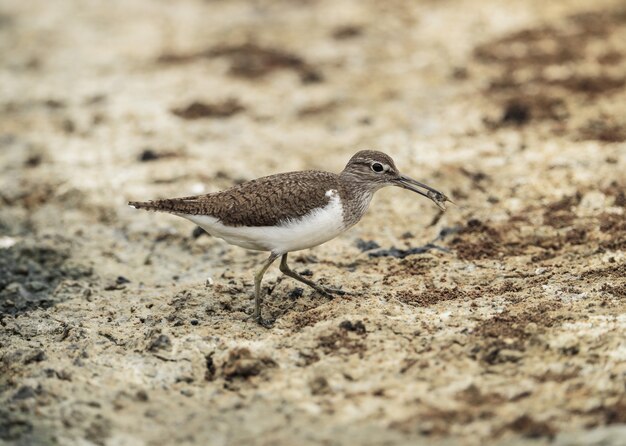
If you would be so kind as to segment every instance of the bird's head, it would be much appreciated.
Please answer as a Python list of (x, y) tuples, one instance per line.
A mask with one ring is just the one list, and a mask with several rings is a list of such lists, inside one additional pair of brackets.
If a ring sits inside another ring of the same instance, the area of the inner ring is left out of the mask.
[(359, 187), (368, 189), (372, 193), (383, 187), (390, 186), (396, 186), (413, 191), (432, 200), (439, 208), (445, 211), (445, 202), (450, 200), (442, 193), (428, 186), (400, 173), (391, 157), (380, 151), (367, 150), (363, 150), (356, 153), (349, 161), (341, 174), (345, 178), (359, 185)]

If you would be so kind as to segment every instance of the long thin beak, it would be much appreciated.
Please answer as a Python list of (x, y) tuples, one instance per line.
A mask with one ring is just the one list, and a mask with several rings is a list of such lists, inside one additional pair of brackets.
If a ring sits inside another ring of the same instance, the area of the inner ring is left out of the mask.
[(400, 175), (396, 181), (397, 186), (410, 190), (430, 199), (443, 211), (446, 211), (445, 202), (447, 201), (453, 203), (446, 195), (429, 186), (424, 184), (404, 175)]

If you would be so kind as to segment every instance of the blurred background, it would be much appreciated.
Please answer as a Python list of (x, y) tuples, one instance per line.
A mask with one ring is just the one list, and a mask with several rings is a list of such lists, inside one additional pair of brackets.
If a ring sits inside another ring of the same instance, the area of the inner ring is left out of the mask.
[[(596, 438), (613, 445), (626, 438), (625, 345), (626, 9), (620, 1), (456, 0), (403, 1), (69, 0), (63, 1), (3, 0), (0, 13), (0, 439), (11, 444), (356, 444), (474, 444), (490, 442), (589, 444)], [(267, 275), (268, 311), (278, 321), (271, 331), (245, 320), (252, 307), (252, 273), (264, 254), (251, 253), (197, 233), (188, 221), (129, 209), (125, 202), (213, 192), (250, 179), (282, 171), (316, 169), (338, 172), (359, 149), (380, 149), (393, 157), (401, 171), (448, 194), (459, 205), (442, 214), (431, 202), (399, 189), (378, 192), (364, 221), (340, 238), (294, 256), (294, 267), (329, 285), (342, 285), (354, 295), (329, 301), (270, 270)]]

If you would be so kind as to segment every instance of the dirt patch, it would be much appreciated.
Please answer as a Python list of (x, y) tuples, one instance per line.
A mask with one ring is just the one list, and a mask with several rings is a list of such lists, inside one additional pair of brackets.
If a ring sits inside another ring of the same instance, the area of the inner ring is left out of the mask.
[[(475, 57), (482, 62), (502, 64), (512, 68), (529, 64), (541, 64), (570, 62), (581, 58), (580, 47), (568, 36), (553, 27), (541, 27), (537, 28), (518, 31), (493, 41), (478, 46), (474, 52)], [(580, 30), (575, 37), (584, 41), (588, 34)], [(516, 52), (510, 52), (510, 46), (517, 44), (522, 48)], [(541, 44), (546, 41), (555, 42), (550, 47)]]
[(458, 300), (463, 301), (476, 298), (480, 296), (480, 293), (473, 291), (467, 291), (463, 290), (458, 287), (447, 289), (435, 289), (424, 292), (418, 293), (408, 290), (401, 291), (396, 294), (396, 297), (402, 302), (416, 306), (427, 306), (450, 300)]
[[(580, 102), (575, 95), (583, 95), (589, 100), (623, 93), (626, 87), (626, 77), (604, 68), (621, 62), (620, 52), (612, 48), (600, 55), (595, 56), (597, 39), (609, 39), (625, 31), (626, 23), (623, 19), (624, 12), (621, 8), (609, 13), (576, 14), (566, 18), (558, 24), (521, 30), (475, 47), (474, 56), (479, 62), (495, 67), (486, 93), (502, 110), (500, 116), (489, 115), (483, 120), (491, 130), (510, 125), (520, 126), (547, 121), (560, 123), (549, 128), (552, 134), (577, 136), (582, 139), (609, 142), (623, 142), (622, 125), (615, 122), (619, 115), (608, 116), (601, 120), (592, 119), (587, 124), (573, 129), (566, 120), (570, 115), (570, 110)], [(556, 76), (550, 74), (549, 70), (558, 68), (560, 74)], [(588, 75), (591, 65), (594, 73)]]
[(360, 321), (353, 323), (350, 321), (344, 321), (339, 324), (339, 328), (334, 330), (329, 334), (319, 335), (317, 346), (325, 355), (348, 355), (357, 354), (362, 357), (367, 348), (364, 340), (367, 336), (367, 332), (364, 324)]
[(543, 215), (544, 224), (557, 228), (563, 228), (571, 225), (577, 219), (573, 209), (579, 204), (582, 198), (582, 194), (578, 193), (577, 194), (563, 197), (563, 198), (547, 205)]
[[(577, 209), (581, 202), (584, 188), (572, 195), (568, 195), (540, 207), (533, 206), (518, 214), (511, 215), (508, 220), (495, 223), (471, 219), (461, 226), (458, 232), (449, 242), (449, 247), (460, 259), (467, 260), (494, 259), (518, 256), (531, 255), (531, 260), (536, 261), (547, 260), (556, 256), (569, 246), (594, 244), (607, 249), (618, 250), (623, 249), (621, 215), (608, 216), (603, 214), (580, 218), (577, 213)], [(543, 227), (551, 228), (538, 231), (539, 226), (530, 223), (531, 216), (535, 221), (541, 217)]]
[(14, 315), (38, 308), (47, 308), (53, 305), (61, 299), (61, 293), (54, 293), (62, 281), (70, 280), (77, 281), (84, 290), (85, 295), (89, 295), (89, 279), (93, 273), (92, 267), (76, 264), (71, 259), (71, 241), (63, 239), (55, 239), (36, 242), (19, 243), (7, 249), (0, 249), (0, 313), (3, 317), (9, 315)]
[(456, 398), (458, 400), (466, 403), (471, 406), (496, 405), (504, 402), (505, 398), (498, 394), (492, 393), (485, 393), (479, 388), (476, 385), (472, 384), (465, 389), (457, 393)]
[(626, 125), (611, 122), (612, 118), (608, 117), (601, 119), (593, 119), (589, 121), (583, 126), (578, 129), (580, 139), (585, 140), (595, 140), (610, 143), (617, 143), (626, 141)]
[(450, 241), (450, 246), (456, 253), (459, 258), (466, 260), (491, 258), (500, 256), (505, 254), (505, 248), (500, 230), (477, 219), (470, 219), (465, 225), (460, 228), (458, 235)]
[(600, 411), (604, 417), (604, 423), (608, 425), (613, 424), (621, 424), (626, 423), (626, 400), (622, 396), (617, 402), (602, 407)]
[(556, 80), (545, 82), (549, 85), (560, 87), (572, 92), (583, 93), (590, 95), (610, 94), (610, 93), (622, 90), (626, 83), (626, 77), (616, 77), (604, 74), (600, 74), (602, 75), (594, 76), (574, 75), (562, 80)]
[(622, 284), (617, 286), (613, 286), (606, 284), (604, 284), (601, 289), (602, 292), (606, 292), (612, 295), (616, 298), (621, 299), (625, 299), (626, 297), (626, 284)]
[(507, 427), (513, 431), (521, 434), (525, 437), (532, 438), (538, 438), (545, 437), (551, 439), (556, 435), (556, 429), (548, 423), (535, 420), (535, 419), (528, 415), (523, 415), (510, 423)]
[(594, 280), (604, 278), (620, 278), (626, 276), (626, 263), (622, 262), (618, 262), (614, 261), (612, 266), (600, 268), (593, 268), (582, 272), (581, 276), (584, 278), (588, 278)]
[(250, 79), (261, 78), (277, 70), (290, 70), (297, 73), (303, 83), (317, 83), (323, 80), (322, 73), (301, 57), (281, 49), (261, 46), (255, 43), (247, 43), (242, 45), (219, 45), (204, 51), (187, 54), (164, 54), (159, 57), (158, 62), (168, 64), (188, 63), (203, 58), (227, 58), (230, 63), (230, 75)]
[(437, 408), (432, 408), (423, 412), (418, 416), (411, 417), (401, 421), (392, 423), (390, 427), (407, 433), (416, 432), (429, 437), (442, 437), (450, 433), (450, 427), (453, 425), (465, 425), (474, 421), (479, 417), (484, 419), (489, 418), (490, 414), (487, 410), (479, 415), (476, 411), (453, 410), (444, 410)]
[(562, 98), (556, 97), (549, 97), (540, 95), (530, 96), (526, 96), (515, 97), (507, 100), (503, 107), (502, 115), (499, 121), (490, 123), (492, 127), (496, 128), (501, 125), (506, 125), (511, 124), (520, 126), (528, 123), (533, 120), (549, 120), (560, 121), (567, 118), (568, 114), (565, 102)]
[(626, 221), (622, 215), (612, 214), (603, 214), (599, 216), (600, 224), (600, 231), (611, 234), (618, 234), (626, 232)]
[(0, 415), (0, 439), (7, 441), (15, 441), (26, 438), (29, 438), (33, 431), (33, 425), (27, 420), (14, 414), (10, 411), (1, 410)]
[[(593, 39), (605, 37), (613, 32), (616, 27), (623, 27), (626, 23), (624, 9), (616, 9), (612, 11), (583, 13), (572, 15), (556, 26), (543, 26), (517, 31), (491, 42), (486, 43), (477, 47), (474, 52), (475, 57), (484, 62), (503, 64), (510, 68), (514, 68), (518, 66), (560, 64), (575, 61), (583, 58), (588, 45)], [(515, 47), (515, 51), (511, 51), (511, 47)]]
[(364, 30), (362, 26), (356, 25), (343, 25), (336, 28), (332, 31), (332, 37), (337, 40), (344, 40), (353, 39), (359, 37), (363, 34)]
[(265, 370), (277, 367), (277, 362), (266, 356), (255, 357), (247, 348), (237, 348), (230, 351), (227, 358), (221, 366), (221, 371), (222, 375), (226, 380), (245, 379), (250, 377), (259, 375)]
[(390, 262), (388, 268), (388, 272), (383, 279), (383, 285), (393, 285), (398, 278), (419, 276), (423, 275), (433, 268), (436, 268), (439, 263), (435, 258), (416, 255), (416, 256), (407, 257), (399, 261)]
[(614, 201), (613, 205), (620, 207), (626, 207), (626, 195), (625, 188), (623, 184), (617, 181), (614, 181), (602, 191), (609, 196), (614, 197)]
[(210, 104), (198, 101), (193, 102), (185, 107), (171, 109), (173, 114), (181, 118), (188, 120), (194, 120), (204, 118), (227, 118), (244, 111), (245, 107), (236, 100), (231, 98), (221, 102)]
[(477, 325), (472, 334), (476, 341), (476, 345), (471, 350), (472, 357), (478, 358), (486, 363), (491, 365), (509, 362), (515, 363), (523, 359), (524, 353), (528, 347), (528, 341), (538, 333), (542, 332), (558, 323), (560, 316), (554, 316), (553, 312), (560, 308), (561, 304), (557, 302), (546, 302), (530, 308), (526, 307), (522, 313), (517, 313), (512, 310), (507, 310)]

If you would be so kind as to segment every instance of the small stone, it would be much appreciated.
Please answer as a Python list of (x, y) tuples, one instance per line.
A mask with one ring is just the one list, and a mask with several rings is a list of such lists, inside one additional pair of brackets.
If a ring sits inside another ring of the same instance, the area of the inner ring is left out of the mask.
[(22, 386), (13, 396), (13, 400), (22, 400), (32, 398), (36, 396), (36, 390), (29, 386)]
[(538, 421), (528, 415), (522, 415), (510, 423), (508, 427), (515, 432), (519, 433), (528, 438), (537, 438), (546, 437), (551, 439), (555, 436), (556, 432), (555, 428), (547, 422)]
[(328, 394), (332, 391), (326, 378), (322, 376), (319, 376), (310, 381), (309, 385), (312, 395), (323, 395)]
[(215, 353), (211, 353), (205, 356), (205, 358), (206, 371), (205, 372), (205, 380), (209, 381), (213, 381), (215, 378), (215, 374), (216, 376), (217, 369), (213, 360), (213, 354)]
[(118, 276), (116, 280), (116, 284), (119, 285), (121, 285), (131, 283), (131, 281), (125, 277), (123, 276)]
[(246, 348), (235, 348), (229, 352), (229, 356), (222, 366), (222, 375), (228, 380), (232, 380), (238, 378), (246, 379), (252, 376), (259, 375), (263, 370), (271, 368), (277, 367), (277, 363), (273, 359), (264, 356), (260, 357), (253, 356), (251, 352)]
[(46, 359), (46, 355), (44, 351), (40, 350), (25, 358), (24, 363), (25, 365), (35, 362), (40, 362), (45, 360)]
[(72, 377), (71, 373), (65, 370), (59, 370), (57, 371), (56, 372), (56, 376), (59, 380), (66, 381), (72, 381)]
[(14, 238), (6, 236), (2, 236), (4, 237), (0, 237), (0, 248), (2, 248), (6, 249), (11, 247), (17, 243), (17, 240)]
[(189, 397), (191, 397), (195, 394), (189, 389), (183, 389), (179, 392), (183, 395)]
[(580, 351), (580, 349), (579, 345), (569, 345), (571, 346), (561, 347), (560, 352), (564, 355), (569, 356), (573, 356), (577, 355)]
[(144, 390), (140, 390), (136, 392), (135, 397), (136, 400), (141, 402), (145, 402), (149, 400), (149, 398), (147, 392)]
[(167, 350), (171, 349), (172, 345), (171, 341), (168, 336), (162, 334), (152, 340), (148, 347), (148, 350), (153, 352), (161, 350)]
[(192, 232), (192, 237), (195, 239), (207, 234), (201, 227), (197, 226)]
[(339, 324), (339, 328), (340, 328), (347, 331), (352, 331), (358, 334), (364, 334), (366, 333), (366, 329), (364, 324), (360, 321), (353, 323), (352, 322), (348, 320), (344, 320)]
[(160, 158), (159, 154), (158, 154), (152, 149), (144, 149), (140, 155), (139, 154), (138, 160), (142, 162), (147, 162), (156, 160)]
[(288, 297), (292, 299), (296, 299), (302, 297), (304, 292), (303, 288), (297, 287), (296, 287), (289, 293)]

